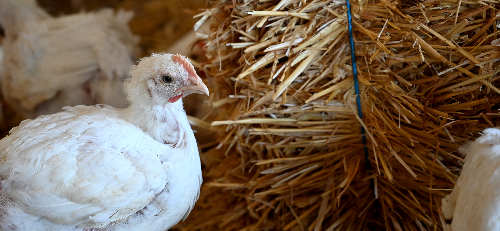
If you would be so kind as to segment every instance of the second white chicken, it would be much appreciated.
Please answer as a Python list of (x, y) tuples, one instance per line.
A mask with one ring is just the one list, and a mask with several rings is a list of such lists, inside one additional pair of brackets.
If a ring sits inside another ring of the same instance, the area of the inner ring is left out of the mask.
[(27, 118), (33, 118), (40, 115), (53, 113), (68, 105), (87, 105), (99, 103), (107, 104), (117, 107), (125, 107), (127, 103), (126, 97), (122, 91), (122, 82), (127, 77), (128, 69), (133, 63), (134, 58), (138, 52), (137, 44), (139, 39), (133, 35), (128, 26), (128, 22), (133, 16), (132, 12), (121, 11), (114, 13), (112, 9), (103, 9), (99, 11), (90, 13), (83, 13), (60, 17), (53, 17), (49, 15), (38, 6), (34, 0), (0, 0), (0, 24), (5, 30), (5, 37), (2, 43), (4, 49), (3, 74), (1, 79), (3, 96), (8, 104), (18, 113)]
[(444, 230), (463, 231), (467, 231), (472, 230), (481, 231), (500, 230), (500, 190), (499, 192), (500, 184), (499, 178), (500, 174), (500, 129), (496, 128), (488, 128), (483, 131), (483, 135), (474, 141), (463, 146), (459, 151), (465, 155), (465, 163), (459, 178), (452, 192), (443, 199), (442, 204), (442, 211), (445, 218), (451, 220), (451, 224), (446, 224)]

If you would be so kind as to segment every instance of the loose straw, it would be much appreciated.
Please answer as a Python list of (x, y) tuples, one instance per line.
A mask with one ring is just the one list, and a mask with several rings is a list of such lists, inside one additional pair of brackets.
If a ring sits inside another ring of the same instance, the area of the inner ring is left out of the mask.
[[(355, 91), (357, 104), (358, 114), (361, 121), (363, 118), (359, 88), (358, 78), (357, 73), (357, 68), (355, 54), (354, 42), (352, 28), (351, 5), (349, 0), (346, 1), (347, 7), (348, 29), (351, 52), (352, 70), (353, 74)], [(366, 166), (368, 173), (371, 174), (371, 166), (369, 158), (369, 154), (367, 146), (366, 132), (363, 125), (359, 127), (361, 127), (361, 132), (364, 154), (365, 154)], [(375, 196), (376, 198), (376, 192), (373, 178), (370, 178), (370, 183)]]

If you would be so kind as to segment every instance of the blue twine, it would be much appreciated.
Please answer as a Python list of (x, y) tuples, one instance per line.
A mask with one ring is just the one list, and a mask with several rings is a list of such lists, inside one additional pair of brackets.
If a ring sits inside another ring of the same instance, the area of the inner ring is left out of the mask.
[[(354, 80), (354, 84), (357, 103), (358, 114), (361, 120), (363, 119), (359, 89), (359, 86), (357, 74), (357, 68), (355, 54), (354, 42), (352, 30), (352, 26), (351, 7), (349, 0), (346, 1), (347, 6), (348, 30), (349, 33), (351, 53), (352, 68)], [(362, 140), (366, 164), (367, 171), (371, 174), (371, 166), (369, 158), (369, 154), (367, 146), (366, 132), (363, 126), (361, 126), (361, 130)], [(373, 190), (375, 190), (374, 182), (373, 178), (370, 178), (370, 183)]]

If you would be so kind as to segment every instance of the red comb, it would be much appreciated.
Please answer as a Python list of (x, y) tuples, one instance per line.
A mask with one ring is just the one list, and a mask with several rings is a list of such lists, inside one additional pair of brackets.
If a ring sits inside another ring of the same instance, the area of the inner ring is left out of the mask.
[(186, 59), (180, 55), (178, 54), (172, 56), (172, 60), (177, 63), (181, 64), (188, 73), (190, 77), (194, 77), (199, 78), (192, 64)]

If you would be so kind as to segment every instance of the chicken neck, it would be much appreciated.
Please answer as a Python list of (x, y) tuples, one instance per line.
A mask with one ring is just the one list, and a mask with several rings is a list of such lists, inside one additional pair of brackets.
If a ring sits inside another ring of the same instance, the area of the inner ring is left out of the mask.
[(122, 112), (122, 118), (137, 126), (156, 140), (162, 143), (173, 145), (177, 147), (185, 143), (186, 139), (194, 136), (189, 126), (186, 114), (183, 108), (182, 100), (179, 100), (174, 103), (168, 103), (165, 105), (154, 105), (132, 104)]

